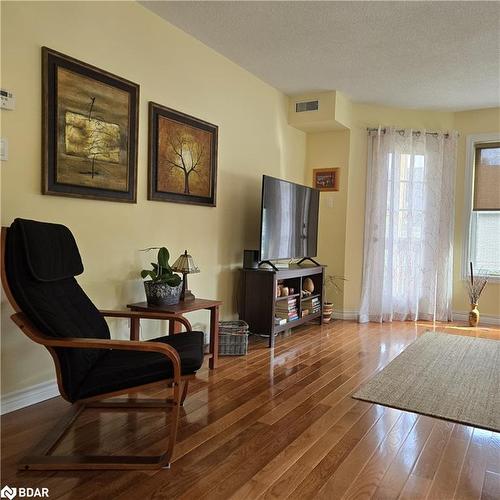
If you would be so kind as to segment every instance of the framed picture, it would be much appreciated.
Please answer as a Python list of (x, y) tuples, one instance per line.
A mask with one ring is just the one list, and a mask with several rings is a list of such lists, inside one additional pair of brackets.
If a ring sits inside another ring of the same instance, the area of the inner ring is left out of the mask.
[(339, 191), (339, 184), (340, 168), (324, 168), (320, 169), (313, 169), (313, 187), (322, 191)]
[(136, 203), (139, 85), (48, 48), (42, 47), (42, 73), (43, 87), (42, 91), (43, 127), (43, 174), (42, 191), (45, 194)]
[(216, 207), (218, 126), (212, 124), (166, 107), (150, 102), (149, 107), (149, 158), (148, 199), (152, 200), (202, 205)]

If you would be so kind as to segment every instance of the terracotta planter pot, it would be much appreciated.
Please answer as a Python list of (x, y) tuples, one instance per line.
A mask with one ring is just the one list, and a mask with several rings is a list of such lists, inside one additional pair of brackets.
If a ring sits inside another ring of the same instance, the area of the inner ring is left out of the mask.
[(322, 315), (323, 323), (328, 323), (330, 322), (333, 311), (333, 304), (331, 303), (325, 303), (324, 302)]

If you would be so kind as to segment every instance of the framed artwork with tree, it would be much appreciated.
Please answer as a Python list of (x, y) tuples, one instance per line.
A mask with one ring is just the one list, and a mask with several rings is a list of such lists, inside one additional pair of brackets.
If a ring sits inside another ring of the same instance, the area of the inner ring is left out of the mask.
[(218, 127), (212, 124), (172, 109), (150, 102), (149, 107), (149, 158), (148, 199), (152, 200), (203, 205), (215, 207), (216, 202)]
[(46, 194), (136, 203), (139, 85), (43, 46), (42, 53), (43, 171), (42, 193)]

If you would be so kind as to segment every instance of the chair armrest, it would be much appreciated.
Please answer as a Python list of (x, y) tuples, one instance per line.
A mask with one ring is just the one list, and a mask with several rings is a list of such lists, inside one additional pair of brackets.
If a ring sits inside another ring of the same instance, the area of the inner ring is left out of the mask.
[(184, 317), (161, 312), (139, 311), (127, 311), (105, 310), (98, 311), (105, 317), (130, 318), (129, 319), (137, 318), (135, 319), (152, 319), (163, 320), (176, 321), (182, 323), (186, 328), (187, 332), (192, 332), (192, 327), (189, 321)]
[(177, 351), (169, 345), (158, 342), (148, 342), (123, 340), (88, 338), (58, 338), (48, 337), (42, 334), (34, 324), (28, 319), (24, 313), (16, 313), (10, 317), (26, 335), (39, 344), (49, 347), (71, 348), (110, 349), (157, 352), (169, 358), (172, 363), (174, 370), (174, 379), (177, 383), (180, 382), (181, 370), (181, 364), (180, 357)]

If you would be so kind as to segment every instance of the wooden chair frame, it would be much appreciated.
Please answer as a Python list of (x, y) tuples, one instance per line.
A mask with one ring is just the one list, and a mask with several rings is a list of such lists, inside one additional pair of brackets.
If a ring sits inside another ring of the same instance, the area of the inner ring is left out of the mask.
[[(10, 317), (26, 336), (35, 342), (46, 347), (50, 353), (55, 365), (58, 386), (61, 396), (70, 401), (63, 387), (61, 370), (55, 348), (113, 349), (160, 353), (171, 361), (173, 368), (173, 377), (166, 378), (167, 385), (173, 385), (173, 397), (164, 399), (140, 398), (129, 398), (107, 401), (103, 400), (138, 389), (142, 389), (159, 384), (157, 382), (102, 394), (98, 396), (82, 399), (72, 403), (72, 407), (32, 451), (19, 462), (19, 470), (41, 470), (152, 469), (169, 468), (176, 441), (180, 410), (187, 394), (189, 380), (193, 379), (195, 374), (182, 376), (179, 353), (170, 345), (157, 342), (87, 338), (55, 338), (45, 336), (28, 318), (21, 310), (13, 296), (6, 277), (5, 262), (5, 254), (6, 228), (2, 227), (1, 234), (1, 280), (7, 298), (16, 313)], [(79, 415), (86, 408), (124, 409), (129, 408), (143, 409), (172, 408), (172, 419), (168, 446), (166, 452), (157, 456), (54, 455), (51, 454)], [(114, 317), (134, 319), (157, 319), (177, 321), (184, 325), (188, 332), (192, 331), (191, 325), (186, 318), (161, 313), (103, 310), (99, 312), (105, 317)]]

